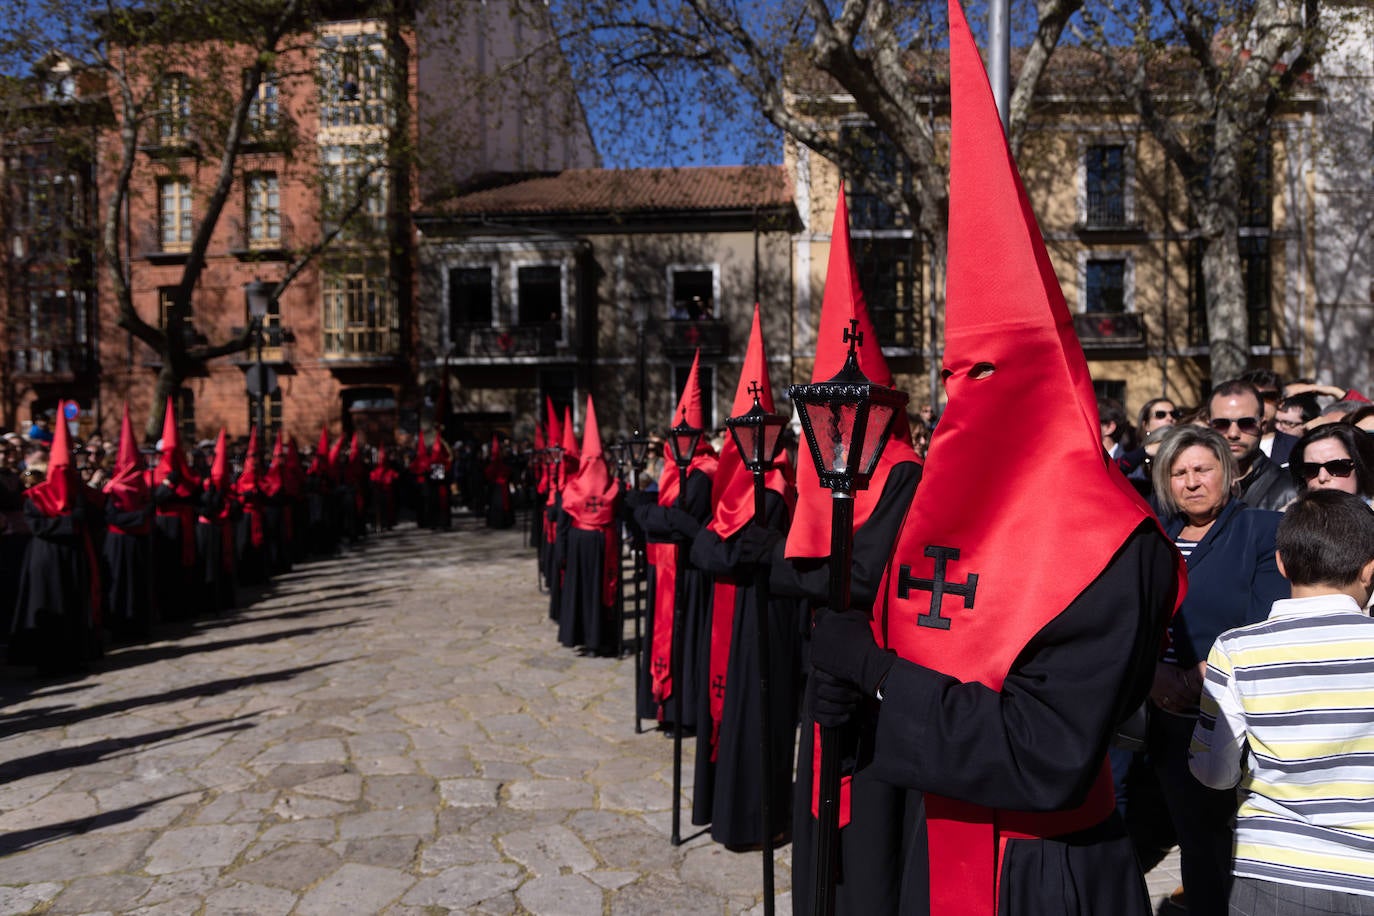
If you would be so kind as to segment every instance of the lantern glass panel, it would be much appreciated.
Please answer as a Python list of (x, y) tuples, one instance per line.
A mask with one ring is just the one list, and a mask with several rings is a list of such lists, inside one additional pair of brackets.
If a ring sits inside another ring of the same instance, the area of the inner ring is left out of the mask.
[(854, 428), (857, 412), (857, 404), (843, 403), (803, 403), (820, 455), (823, 471), (845, 474), (852, 472), (850, 467)]
[(739, 423), (728, 425), (742, 459), (747, 463), (756, 462), (759, 458), (758, 453), (760, 428), (757, 424), (749, 423)]
[(762, 441), (759, 456), (761, 462), (770, 465), (777, 453), (779, 440), (784, 423), (780, 422), (764, 423), (760, 434)]
[(864, 434), (863, 450), (860, 457), (863, 466), (859, 472), (866, 477), (871, 475), (882, 452), (885, 441), (884, 437), (893, 418), (894, 407), (872, 402)]
[(679, 431), (670, 429), (670, 441), (675, 461), (679, 463), (684, 463), (690, 461), (695, 452), (697, 443), (701, 435), (701, 430), (693, 429), (688, 432)]

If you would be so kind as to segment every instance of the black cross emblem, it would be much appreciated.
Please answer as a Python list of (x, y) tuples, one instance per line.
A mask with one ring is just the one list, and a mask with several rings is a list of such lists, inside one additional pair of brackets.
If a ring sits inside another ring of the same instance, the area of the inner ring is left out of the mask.
[(723, 697), (725, 692), (726, 686), (725, 676), (718, 675), (712, 679), (711, 688), (714, 695), (718, 697)]
[(655, 673), (661, 674), (667, 672), (668, 664), (664, 659), (652, 659), (652, 667)]
[(933, 578), (928, 579), (910, 576), (910, 565), (902, 564), (899, 571), (899, 597), (905, 599), (913, 588), (932, 592), (929, 611), (918, 616), (917, 625), (944, 630), (950, 629), (951, 620), (941, 615), (943, 597), (947, 593), (964, 597), (964, 608), (973, 608), (978, 576), (971, 572), (963, 584), (949, 582), (946, 578), (946, 562), (959, 559), (960, 551), (956, 548), (931, 545), (925, 548), (924, 553), (935, 560)]
[(602, 500), (597, 496), (593, 495), (588, 497), (585, 501), (585, 508), (590, 512), (599, 512), (602, 506)]
[(757, 402), (759, 400), (762, 389), (758, 381), (754, 379), (749, 387), (748, 391)]
[(842, 342), (851, 344), (851, 351), (856, 347), (863, 345), (863, 334), (859, 329), (859, 323), (857, 319), (850, 319), (848, 328), (844, 329)]

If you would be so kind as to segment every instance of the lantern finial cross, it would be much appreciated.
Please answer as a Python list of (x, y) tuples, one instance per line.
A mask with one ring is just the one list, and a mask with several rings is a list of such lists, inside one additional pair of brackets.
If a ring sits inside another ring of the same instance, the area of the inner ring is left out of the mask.
[(843, 336), (843, 342), (848, 343), (850, 353), (854, 354), (856, 346), (863, 346), (863, 334), (859, 329), (859, 323), (857, 319), (850, 319), (848, 328), (844, 329)]
[(760, 396), (762, 391), (762, 387), (757, 380), (753, 380), (747, 391), (752, 395), (756, 402), (760, 401)]

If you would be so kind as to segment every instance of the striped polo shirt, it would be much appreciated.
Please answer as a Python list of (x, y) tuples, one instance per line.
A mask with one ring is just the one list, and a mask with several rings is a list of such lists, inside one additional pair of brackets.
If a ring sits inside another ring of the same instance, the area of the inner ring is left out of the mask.
[(1275, 601), (1268, 620), (1222, 633), (1210, 652), (1200, 713), (1190, 749), (1191, 772), (1204, 784), (1221, 789), (1239, 785), (1243, 795), (1237, 818), (1234, 873), (1244, 877), (1374, 896), (1374, 621), (1347, 595), (1325, 595)]

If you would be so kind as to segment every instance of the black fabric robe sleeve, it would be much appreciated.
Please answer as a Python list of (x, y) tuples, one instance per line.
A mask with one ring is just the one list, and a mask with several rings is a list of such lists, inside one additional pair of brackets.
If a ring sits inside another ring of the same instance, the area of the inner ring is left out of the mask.
[(870, 774), (885, 782), (994, 808), (1035, 811), (1059, 810), (1082, 803), (1097, 774), (1116, 726), (1146, 698), (1152, 678), (1154, 659), (1165, 622), (1173, 609), (1176, 586), (1174, 550), (1151, 521), (1138, 527), (1103, 573), (1025, 646), (998, 692), (977, 683), (966, 683), (914, 663), (899, 659), (882, 685)]
[[(732, 576), (748, 570), (749, 565), (740, 562), (740, 541), (739, 532), (725, 541), (708, 528), (703, 528), (692, 543), (690, 559), (693, 566), (715, 576)], [(786, 504), (780, 495), (770, 489), (765, 495), (765, 513), (764, 526), (771, 530), (785, 532), (787, 518)]]
[[(877, 590), (921, 475), (921, 466), (912, 461), (895, 465), (889, 475), (882, 494), (869, 518), (854, 535), (850, 590), (850, 607), (871, 612)], [(775, 549), (770, 567), (770, 590), (776, 595), (808, 599), (813, 605), (822, 606), (828, 601), (829, 578), (828, 557), (788, 560), (784, 557), (785, 543)]]
[(68, 538), (75, 537), (80, 528), (71, 514), (62, 514), (55, 516), (48, 516), (34, 505), (31, 501), (26, 500), (24, 506), (24, 514), (33, 535), (47, 539)]
[(692, 515), (703, 527), (711, 516), (711, 477), (700, 471), (694, 471), (687, 477), (687, 485), (681, 497), (673, 507), (663, 507), (656, 503), (640, 506), (635, 513), (636, 520), (651, 542), (674, 542), (680, 539), (667, 519), (668, 509), (678, 509)]

